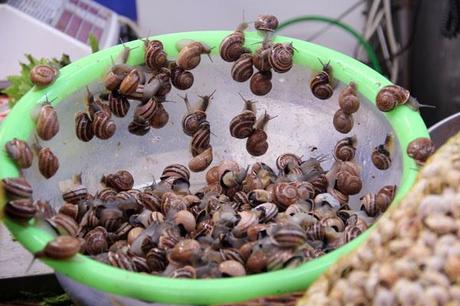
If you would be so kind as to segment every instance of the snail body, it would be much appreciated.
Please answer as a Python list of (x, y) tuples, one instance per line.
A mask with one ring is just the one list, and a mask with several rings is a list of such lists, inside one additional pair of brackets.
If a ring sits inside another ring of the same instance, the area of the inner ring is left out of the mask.
[(242, 54), (247, 53), (248, 50), (243, 47), (245, 41), (244, 30), (247, 30), (248, 24), (243, 21), (237, 28), (234, 32), (223, 39), (221, 43), (219, 48), (221, 57), (224, 61), (229, 62), (233, 62), (239, 59)]
[(38, 87), (43, 87), (47, 86), (51, 84), (55, 81), (59, 74), (59, 71), (55, 68), (49, 65), (39, 64), (41, 65), (37, 65), (31, 69), (30, 74), (30, 79), (32, 83)]
[(59, 123), (56, 111), (52, 105), (48, 102), (45, 102), (40, 108), (39, 114), (36, 123), (36, 130), (37, 134), (41, 139), (45, 140), (49, 140), (57, 134), (59, 130)]
[(254, 156), (260, 156), (266, 153), (268, 149), (268, 144), (267, 140), (268, 136), (264, 130), (264, 128), (268, 121), (274, 118), (266, 113), (260, 117), (257, 121), (254, 126), (254, 131), (247, 139), (246, 146), (247, 152)]
[(352, 114), (358, 111), (360, 106), (360, 102), (356, 92), (356, 84), (352, 82), (350, 84), (343, 89), (340, 93), (338, 98), (339, 102), (340, 109), (345, 113), (348, 114)]
[(260, 71), (252, 75), (252, 76), (250, 80), (250, 89), (253, 94), (260, 96), (266, 95), (267, 94), (271, 91), (272, 87), (272, 83), (271, 81), (272, 77), (272, 73), (270, 71), (262, 72), (264, 71)]
[(353, 127), (354, 123), (354, 121), (352, 115), (345, 113), (343, 110), (339, 109), (334, 115), (333, 120), (333, 124), (336, 130), (341, 133), (345, 134), (350, 132)]
[(323, 65), (323, 70), (314, 76), (310, 82), (310, 88), (314, 96), (319, 99), (324, 100), (329, 99), (333, 93), (333, 89), (331, 83), (331, 68), (329, 64), (325, 64), (327, 65)]
[(25, 141), (15, 138), (12, 139), (5, 144), (5, 149), (9, 156), (16, 164), (20, 168), (29, 168), (32, 164), (33, 156), (32, 151), (29, 146)]
[(208, 54), (208, 57), (211, 52), (211, 48), (205, 44), (201, 42), (195, 41), (179, 41), (178, 44), (178, 49), (180, 49), (179, 53), (176, 59), (176, 65), (186, 70), (191, 70), (197, 67), (200, 63), (202, 54)]

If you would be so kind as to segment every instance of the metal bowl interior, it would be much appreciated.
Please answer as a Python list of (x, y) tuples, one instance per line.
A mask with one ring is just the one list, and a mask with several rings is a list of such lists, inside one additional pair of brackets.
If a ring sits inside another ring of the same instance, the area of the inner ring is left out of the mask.
[[(309, 158), (327, 153), (331, 158), (324, 163), (326, 170), (332, 162), (331, 150), (338, 139), (346, 137), (333, 129), (332, 116), (338, 108), (337, 99), (339, 89), (351, 81), (355, 82), (363, 102), (359, 112), (355, 114), (355, 125), (350, 135), (356, 134), (359, 140), (357, 160), (362, 165), (365, 185), (361, 193), (374, 192), (386, 184), (398, 184), (399, 188), (393, 207), (413, 184), (417, 173), (417, 165), (399, 148), (405, 148), (410, 141), (418, 137), (427, 137), (427, 130), (419, 114), (404, 106), (385, 114), (378, 111), (373, 103), (378, 90), (391, 82), (358, 61), (332, 50), (306, 42), (280, 36), (275, 41), (292, 42), (296, 50), (294, 58), (295, 66), (288, 74), (274, 74), (272, 91), (265, 97), (256, 97), (249, 93), (248, 83), (238, 83), (231, 81), (230, 73), (231, 65), (214, 56), (212, 64), (205, 56), (195, 73), (195, 84), (187, 93), (192, 102), (197, 100), (197, 95), (204, 95), (216, 90), (208, 115), (213, 133), (214, 163), (225, 158), (234, 159), (243, 165), (263, 160), (272, 165), (277, 155), (289, 151)], [(84, 108), (82, 101), (86, 84), (95, 92), (102, 89), (100, 82), (112, 61), (123, 50), (121, 45), (104, 50), (75, 62), (61, 70), (59, 78), (53, 85), (40, 90), (35, 88), (25, 95), (8, 116), (0, 131), (0, 146), (14, 137), (32, 140), (34, 125), (29, 114), (48, 95), (57, 109), (61, 125), (60, 133), (46, 144), (60, 157), (61, 167), (55, 177), (45, 180), (39, 177), (36, 162), (24, 174), (34, 187), (34, 197), (49, 200), (56, 205), (61, 201), (56, 183), (82, 171), (84, 185), (96, 187), (102, 174), (123, 168), (133, 172), (138, 186), (152, 181), (152, 176), (158, 177), (165, 166), (173, 162), (187, 163), (190, 158), (188, 151), (190, 138), (182, 133), (179, 123), (186, 109), (178, 96), (184, 92), (172, 91), (167, 98), (176, 102), (165, 105), (171, 117), (168, 125), (162, 129), (152, 131), (142, 138), (127, 133), (128, 118), (117, 119), (117, 131), (114, 137), (107, 141), (94, 140), (89, 143), (79, 142), (74, 135), (73, 113)], [(234, 302), (256, 297), (304, 289), (312, 282), (332, 263), (358, 246), (369, 234), (370, 229), (345, 246), (296, 268), (231, 279), (199, 280), (173, 279), (125, 271), (95, 261), (82, 255), (63, 261), (44, 259), (45, 263), (72, 279), (97, 289), (149, 301), (202, 304)], [(268, 123), (267, 129), (270, 147), (266, 155), (259, 158), (250, 157), (245, 150), (245, 141), (230, 138), (227, 122), (242, 109), (243, 103), (238, 94), (256, 100), (257, 111), (279, 116)], [(16, 239), (33, 253), (41, 249), (53, 237), (35, 222), (20, 224), (6, 218), (5, 223)], [(316, 100), (311, 94), (308, 83), (312, 73), (321, 69), (321, 62), (330, 62), (337, 85), (333, 98), (325, 101)], [(211, 31), (168, 34), (150, 38), (162, 40), (170, 58), (176, 55), (175, 43), (181, 39), (195, 39), (216, 47), (212, 53), (217, 54), (219, 42), (230, 32)], [(388, 171), (377, 171), (369, 159), (372, 148), (381, 143), (389, 132), (393, 132), (397, 139), (392, 166)], [(0, 156), (0, 178), (18, 176), (19, 172), (3, 150)], [(143, 63), (143, 41), (127, 42), (126, 47), (133, 48), (128, 63), (136, 65)], [(253, 50), (261, 39), (256, 33), (247, 33), (246, 44)], [(198, 187), (203, 180), (203, 174), (192, 174), (192, 189)], [(359, 205), (358, 195), (352, 198), (352, 205)]]

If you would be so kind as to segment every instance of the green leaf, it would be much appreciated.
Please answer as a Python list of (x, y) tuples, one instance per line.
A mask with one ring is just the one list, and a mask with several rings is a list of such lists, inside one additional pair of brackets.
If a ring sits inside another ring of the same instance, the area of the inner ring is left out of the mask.
[(99, 51), (99, 44), (98, 40), (95, 35), (91, 32), (90, 31), (88, 38), (88, 42), (91, 48), (93, 54), (94, 53), (98, 51)]

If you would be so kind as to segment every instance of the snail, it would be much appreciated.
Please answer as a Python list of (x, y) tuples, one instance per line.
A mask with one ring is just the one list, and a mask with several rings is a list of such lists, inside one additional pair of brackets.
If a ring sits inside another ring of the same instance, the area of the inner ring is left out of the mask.
[(76, 255), (80, 250), (80, 240), (76, 238), (69, 236), (59, 236), (54, 239), (48, 242), (43, 250), (34, 254), (34, 258), (40, 258), (44, 257), (53, 259), (62, 260), (68, 259)]
[(200, 172), (205, 170), (212, 162), (213, 158), (212, 147), (210, 146), (202, 152), (191, 159), (188, 165), (189, 169), (194, 172)]
[(360, 102), (356, 92), (356, 84), (350, 81), (349, 85), (342, 89), (342, 90), (339, 95), (338, 99), (339, 103), (339, 106), (342, 111), (347, 114), (352, 114), (358, 111), (360, 106)]
[(275, 244), (281, 248), (295, 248), (305, 243), (307, 239), (307, 236), (304, 230), (300, 226), (293, 224), (288, 224), (286, 225), (281, 225), (276, 227), (272, 232), (272, 237), (275, 242)]
[(105, 184), (105, 185), (118, 191), (118, 192), (122, 191), (126, 191), (132, 189), (134, 182), (133, 176), (127, 171), (125, 170), (120, 170), (113, 174), (104, 175), (101, 180), (101, 182)]
[(294, 49), (291, 43), (276, 43), (271, 46), (271, 50), (270, 54), (268, 58), (270, 65), (274, 71), (280, 73), (284, 73), (288, 71), (292, 68), (293, 62), (292, 58), (294, 53)]
[(10, 198), (32, 198), (33, 191), (31, 186), (28, 182), (24, 177), (19, 177), (15, 178), (11, 177), (12, 178), (3, 178), (1, 181), (4, 189)]
[(192, 108), (187, 95), (182, 98), (186, 105), (187, 111), (186, 115), (182, 119), (182, 128), (185, 134), (189, 136), (193, 136), (197, 132), (201, 125), (206, 119), (206, 111), (208, 107), (213, 95), (215, 92), (214, 90), (210, 95), (200, 96), (200, 102), (196, 108)]
[(344, 112), (342, 109), (338, 109), (334, 115), (333, 120), (333, 124), (336, 130), (341, 133), (345, 134), (350, 132), (353, 127), (354, 123), (353, 116)]
[(275, 16), (271, 15), (261, 15), (259, 16), (258, 16), (254, 24), (256, 30), (263, 32), (274, 32), (277, 28), (279, 23), (277, 18)]
[(106, 229), (105, 228), (101, 226), (97, 226), (86, 234), (84, 238), (85, 240), (85, 251), (90, 255), (96, 255), (107, 251), (108, 247), (107, 237), (108, 233)]
[(169, 70), (167, 69), (162, 69), (160, 73), (156, 74), (154, 78), (159, 81), (160, 85), (159, 89), (158, 90), (155, 95), (159, 97), (164, 97), (170, 92), (172, 88), (171, 81), (171, 75)]
[(134, 93), (138, 87), (140, 85), (144, 84), (146, 80), (145, 81), (145, 76), (143, 72), (138, 69), (132, 69), (123, 79), (119, 86), (118, 90), (120, 94), (124, 95), (128, 95)]
[(173, 86), (180, 90), (184, 90), (188, 89), (192, 86), (194, 81), (194, 77), (192, 73), (189, 71), (185, 70), (182, 68), (177, 66), (171, 69), (171, 82)]
[(20, 168), (29, 168), (32, 164), (33, 156), (32, 151), (29, 146), (25, 141), (15, 138), (12, 139), (5, 144), (5, 149), (8, 155), (16, 164)]
[(224, 277), (235, 277), (242, 276), (246, 275), (246, 271), (244, 267), (240, 262), (233, 260), (227, 260), (222, 262), (221, 262), (218, 267), (219, 271), (222, 275)]
[(115, 116), (120, 117), (124, 117), (126, 116), (128, 112), (130, 107), (130, 103), (126, 97), (115, 92), (111, 92), (108, 96), (109, 106), (111, 111)]
[(415, 160), (418, 165), (423, 165), (430, 156), (435, 152), (435, 148), (432, 141), (428, 138), (421, 137), (415, 139), (408, 144), (406, 152), (407, 152), (408, 156)]
[(231, 136), (239, 139), (243, 139), (249, 137), (253, 133), (254, 129), (254, 125), (256, 121), (256, 110), (254, 104), (255, 102), (251, 100), (246, 100), (240, 93), (240, 96), (243, 100), (245, 104), (243, 111), (232, 119), (229, 126)]
[(83, 184), (82, 186), (82, 181), (81, 174), (77, 174), (79, 175), (74, 175), (71, 179), (62, 181), (59, 182), (59, 190), (61, 191), (63, 199), (68, 203), (77, 204), (81, 201), (85, 200), (90, 196), (87, 189)]
[(132, 134), (140, 136), (146, 135), (150, 130), (151, 126), (150, 127), (150, 122), (144, 119), (139, 116), (134, 116), (133, 120), (129, 123), (128, 127), (128, 131)]
[(262, 72), (264, 71), (260, 71), (252, 75), (252, 76), (250, 80), (250, 89), (253, 94), (260, 96), (266, 95), (267, 94), (271, 91), (272, 87), (272, 83), (271, 81), (272, 77), (272, 73), (270, 71)]
[(376, 168), (380, 170), (384, 170), (388, 169), (391, 165), (391, 154), (393, 146), (393, 136), (390, 134), (388, 134), (385, 139), (385, 140), (384, 144), (379, 145), (374, 148), (372, 152), (371, 157), (372, 162)]
[(103, 82), (106, 89), (110, 91), (115, 91), (119, 89), (120, 85), (124, 79), (130, 72), (130, 71), (134, 69), (132, 66), (124, 64), (118, 64), (116, 65), (114, 64), (105, 76)]
[(261, 48), (260, 46), (253, 55), (252, 61), (255, 68), (259, 70), (260, 71), (266, 72), (271, 71), (272, 68), (270, 59), (272, 50), (271, 46), (271, 42), (267, 41), (263, 41)]
[(59, 123), (56, 111), (49, 101), (48, 100), (41, 105), (36, 118), (34, 118), (36, 121), (36, 132), (39, 137), (43, 140), (49, 140), (53, 138), (57, 134), (59, 130)]
[(56, 155), (52, 152), (50, 148), (40, 146), (37, 142), (34, 146), (38, 159), (38, 167), (41, 174), (47, 179), (51, 178), (58, 171), (59, 167), (59, 161)]
[(368, 216), (373, 217), (374, 217), (379, 213), (379, 209), (376, 201), (376, 197), (375, 194), (369, 193), (367, 193), (367, 194), (360, 198), (361, 204), (361, 210), (364, 210)]
[(162, 103), (158, 103), (157, 109), (154, 114), (150, 121), (150, 126), (157, 129), (164, 127), (167, 124), (169, 120), (169, 115)]
[(98, 138), (103, 140), (111, 138), (114, 134), (116, 130), (116, 126), (114, 120), (110, 119), (110, 115), (106, 112), (102, 110), (98, 110), (100, 111), (95, 112), (92, 119), (92, 130), (94, 135)]
[(297, 190), (295, 186), (289, 183), (285, 182), (280, 182), (282, 183), (278, 183), (274, 184), (272, 191), (272, 195), (274, 203), (278, 205), (280, 208), (285, 209), (296, 202), (299, 198), (299, 196)]
[(349, 161), (353, 160), (355, 156), (356, 150), (357, 137), (355, 136), (351, 136), (353, 137), (347, 137), (340, 140), (339, 140), (335, 146), (334, 151), (334, 157), (338, 160), (345, 161)]
[(84, 142), (87, 142), (91, 140), (94, 136), (94, 134), (92, 126), (92, 121), (89, 115), (85, 112), (78, 112), (75, 116), (75, 133), (78, 139)]
[(203, 43), (198, 41), (183, 40), (178, 42), (176, 46), (178, 50), (180, 50), (177, 56), (176, 61), (177, 66), (178, 66), (185, 70), (191, 70), (197, 67), (200, 63), (202, 54), (207, 54), (211, 61), (210, 53), (212, 48)]
[(245, 82), (250, 79), (254, 72), (252, 58), (254, 57), (249, 53), (244, 53), (235, 61), (232, 67), (231, 71), (232, 79), (238, 82)]
[(186, 166), (179, 164), (172, 164), (166, 167), (165, 167), (160, 178), (161, 180), (165, 180), (169, 178), (175, 178), (182, 179), (186, 181), (190, 181), (190, 172)]
[(110, 118), (112, 114), (109, 105), (102, 102), (99, 98), (95, 98), (88, 87), (86, 87), (87, 93), (86, 97), (84, 102), (87, 110), (88, 115), (90, 116), (91, 120), (94, 120), (95, 113), (100, 111), (106, 113), (107, 117)]
[(286, 153), (279, 155), (276, 160), (276, 165), (278, 169), (280, 172), (284, 172), (289, 166), (294, 167), (299, 167), (302, 162), (302, 159), (298, 156), (292, 153)]
[(376, 104), (379, 110), (383, 112), (388, 112), (400, 105), (406, 105), (413, 110), (418, 111), (422, 107), (433, 107), (435, 106), (420, 104), (415, 98), (411, 97), (410, 92), (406, 89), (397, 85), (388, 85), (379, 90), (376, 99)]
[(319, 99), (324, 100), (329, 99), (333, 93), (333, 89), (331, 83), (332, 82), (331, 77), (331, 67), (329, 63), (325, 64), (321, 62), (323, 66), (322, 71), (315, 75), (310, 82), (310, 88), (314, 96)]
[(136, 108), (134, 114), (134, 118), (137, 118), (147, 122), (147, 125), (149, 125), (149, 122), (152, 118), (157, 110), (158, 105), (157, 101), (154, 100), (156, 99), (149, 99), (147, 102), (139, 104)]
[(163, 48), (164, 48), (162, 43), (158, 40), (154, 40), (150, 41), (149, 40), (145, 40), (144, 47), (145, 47), (145, 51), (144, 55), (145, 63), (151, 70), (155, 70), (160, 68), (166, 65), (168, 60), (167, 59), (167, 55)]
[(345, 195), (352, 195), (356, 194), (360, 192), (362, 188), (362, 182), (361, 178), (357, 175), (350, 174), (349, 172), (344, 171), (340, 171), (337, 173), (336, 182), (336, 187), (339, 191)]
[(4, 208), (4, 211), (6, 215), (14, 219), (21, 221), (27, 221), (33, 218), (37, 212), (38, 208), (31, 198), (27, 198), (25, 199), (20, 199), (14, 200), (7, 202)]
[(194, 157), (195, 157), (203, 152), (210, 147), (210, 126), (208, 121), (204, 120), (200, 125), (198, 129), (194, 134), (192, 138), (190, 146), (190, 150), (193, 156)]
[(248, 153), (254, 156), (260, 156), (266, 153), (268, 149), (268, 145), (267, 140), (268, 137), (264, 129), (269, 120), (276, 118), (269, 115), (266, 112), (258, 118), (254, 126), (254, 131), (247, 139), (246, 145), (246, 149)]
[(50, 218), (46, 219), (46, 221), (54, 230), (57, 234), (62, 235), (67, 235), (75, 237), (77, 235), (78, 229), (78, 225), (74, 219), (64, 214), (56, 214)]
[(43, 64), (40, 64), (33, 67), (30, 72), (30, 79), (32, 83), (38, 87), (43, 87), (47, 86), (51, 84), (55, 81), (59, 74), (59, 70), (52, 66)]
[(219, 48), (221, 57), (224, 61), (229, 62), (233, 62), (239, 59), (241, 55), (245, 53), (249, 53), (249, 50), (243, 47), (245, 40), (244, 31), (247, 29), (248, 25), (245, 21), (239, 25), (233, 33), (225, 37), (222, 41)]

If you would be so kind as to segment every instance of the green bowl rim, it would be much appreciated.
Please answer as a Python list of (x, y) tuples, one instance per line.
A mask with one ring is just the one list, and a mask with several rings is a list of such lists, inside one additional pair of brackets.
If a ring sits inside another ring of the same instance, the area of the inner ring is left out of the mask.
[[(68, 260), (61, 261), (49, 259), (42, 259), (45, 263), (57, 271), (81, 283), (100, 290), (143, 300), (167, 303), (182, 303), (205, 304), (236, 302), (253, 298), (301, 290), (306, 288), (334, 262), (360, 245), (370, 233), (369, 229), (354, 240), (334, 251), (295, 268), (236, 278), (205, 280), (174, 279), (126, 271), (96, 261), (82, 255), (78, 255)], [(0, 132), (0, 142), (1, 146), (14, 137), (27, 140), (29, 135), (33, 131), (34, 125), (28, 114), (35, 105), (45, 100), (45, 94), (50, 99), (58, 98), (51, 103), (56, 104), (83, 86), (102, 78), (113, 60), (124, 49), (121, 44), (87, 56), (61, 69), (59, 77), (53, 85), (42, 89), (34, 88), (27, 93), (13, 109), (2, 125)], [(358, 91), (374, 103), (378, 91), (391, 82), (364, 64), (348, 56), (322, 46), (299, 40), (276, 35), (275, 42), (292, 42), (295, 49), (294, 62), (314, 70), (321, 70), (321, 62), (330, 62), (333, 77), (345, 83), (356, 82)], [(428, 132), (420, 114), (403, 105), (384, 115), (393, 128), (402, 148), (406, 148), (407, 144), (412, 140), (419, 137), (428, 137)], [(31, 252), (36, 252), (45, 246), (52, 236), (34, 225), (34, 220), (25, 225), (6, 218), (5, 223), (16, 239)], [(218, 47), (222, 39), (231, 32), (227, 31), (202, 31), (167, 34), (150, 37), (162, 41), (169, 56), (178, 55), (174, 44), (181, 39), (190, 39), (202, 41), (214, 47), (213, 54), (218, 54)], [(402, 151), (403, 171), (400, 185), (392, 207), (402, 198), (414, 183), (417, 173), (415, 162)], [(19, 171), (3, 149), (0, 158), (0, 178), (19, 176)], [(124, 45), (132, 49), (127, 63), (136, 65), (144, 62), (143, 40), (135, 40)], [(256, 48), (255, 44), (262, 39), (254, 32), (247, 32), (246, 37), (246, 45), (252, 49)], [(2, 199), (1, 206), (5, 205), (5, 199)], [(227, 65), (230, 73), (231, 64)]]

